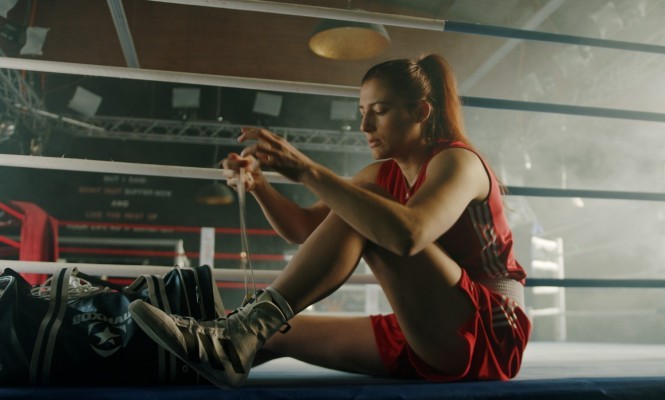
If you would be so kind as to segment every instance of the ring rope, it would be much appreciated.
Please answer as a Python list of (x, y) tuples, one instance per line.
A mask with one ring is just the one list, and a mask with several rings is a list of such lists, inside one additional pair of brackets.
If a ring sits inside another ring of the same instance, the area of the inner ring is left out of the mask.
[[(525, 287), (548, 286), (578, 288), (637, 288), (650, 289), (665, 288), (665, 279), (607, 279), (551, 278), (527, 278)], [(76, 267), (83, 272), (90, 275), (113, 277), (137, 277), (144, 274), (162, 275), (169, 270), (169, 266), (130, 265), (120, 264), (107, 264), (75, 263)], [(17, 271), (28, 273), (51, 274), (56, 270), (63, 267), (63, 263), (59, 262), (26, 261), (8, 260), (0, 260), (0, 268), (11, 268)], [(236, 269), (215, 268), (212, 273), (216, 281), (231, 282), (244, 282), (244, 271)], [(353, 273), (346, 282), (350, 284), (377, 284), (378, 282), (373, 274), (363, 273)], [(273, 270), (255, 270), (256, 281), (260, 283), (271, 283), (281, 271)]]
[(37, 60), (8, 57), (0, 57), (0, 68), (90, 76), (129, 79), (220, 87), (274, 91), (279, 92), (324, 95), (346, 97), (358, 97), (358, 87), (336, 85), (251, 78), (158, 70), (84, 64), (41, 60)]
[(626, 51), (635, 51), (659, 54), (665, 54), (665, 46), (659, 45), (594, 38), (497, 26), (409, 16), (350, 9), (341, 9), (295, 4), (290, 4), (259, 0), (152, 0), (155, 1), (193, 6), (202, 6), (237, 10), (263, 12), (306, 17), (323, 18), (359, 22), (371, 23), (415, 29), (462, 33), (495, 37), (499, 37), (564, 44), (569, 44), (605, 48)]
[[(154, 81), (221, 87), (276, 91), (280, 92), (358, 98), (359, 94), (359, 87), (335, 85), (224, 76), (142, 69), (48, 61), (0, 57), (0, 68), (46, 72)], [(583, 116), (659, 122), (665, 122), (665, 114), (661, 113), (606, 108), (519, 101), (514, 100), (460, 96), (464, 105), (471, 107), (548, 113)], [(44, 111), (17, 105), (18, 108), (39, 114), (50, 114)], [(69, 122), (76, 124), (71, 118)]]
[[(224, 169), (180, 166), (157, 164), (148, 164), (95, 160), (73, 159), (69, 158), (4, 154), (0, 154), (0, 166), (15, 167), (83, 172), (111, 173), (120, 174), (164, 177), (215, 180), (224, 179)], [(291, 181), (276, 172), (262, 172), (271, 183), (290, 183)]]
[[(81, 271), (89, 275), (125, 278), (134, 277), (138, 277), (144, 274), (153, 275), (162, 275), (170, 270), (170, 266), (142, 265), (110, 264), (80, 263), (72, 263), (67, 265), (75, 266)], [(63, 267), (66, 263), (60, 262), (28, 261), (8, 260), (0, 260), (0, 268), (11, 268), (19, 272), (42, 274), (51, 274), (56, 270)], [(245, 274), (241, 269), (219, 268), (213, 268), (213, 275), (216, 281), (240, 283), (244, 282), (245, 278)], [(281, 272), (277, 270), (254, 270), (256, 282), (263, 283), (271, 283), (278, 275)], [(378, 280), (371, 274), (355, 273), (350, 276), (347, 282), (351, 284), (376, 284)]]
[[(33, 156), (2, 154), (0, 158), (0, 166), (83, 172), (109, 173), (177, 178), (220, 180), (224, 178), (222, 169), (132, 163), (94, 160), (70, 159), (55, 157)], [(545, 188), (508, 186), (508, 195), (516, 195), (536, 197), (574, 197), (604, 199), (657, 201), (665, 201), (665, 193), (657, 192), (635, 192)], [(267, 171), (262, 173), (269, 182), (281, 184), (296, 184), (279, 173)]]

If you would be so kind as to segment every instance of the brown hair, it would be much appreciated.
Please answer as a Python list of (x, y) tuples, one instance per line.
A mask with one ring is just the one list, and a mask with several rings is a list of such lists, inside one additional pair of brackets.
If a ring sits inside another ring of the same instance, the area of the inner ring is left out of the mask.
[[(440, 139), (459, 141), (465, 144), (479, 154), (478, 150), (473, 146), (465, 132), (461, 101), (457, 89), (456, 79), (450, 65), (442, 56), (435, 54), (425, 54), (416, 59), (400, 59), (388, 61), (378, 64), (369, 69), (362, 79), (361, 84), (373, 79), (379, 79), (391, 86), (395, 93), (400, 93), (404, 99), (415, 107), (422, 100), (427, 100), (432, 106), (432, 112), (423, 127), (425, 137), (430, 146), (435, 146)], [(507, 193), (506, 187), (498, 180), (502, 193)], [(485, 161), (486, 168), (491, 168)]]
[(415, 59), (399, 59), (381, 63), (369, 69), (363, 78), (361, 83), (374, 79), (380, 79), (390, 85), (396, 93), (400, 93), (405, 100), (415, 106), (422, 100), (428, 101), (432, 106), (432, 112), (423, 127), (425, 137), (430, 144), (434, 145), (439, 139), (456, 140), (471, 146), (469, 139), (465, 133), (463, 119), (461, 102), (457, 90), (456, 80), (452, 69), (448, 63), (442, 56), (434, 54), (428, 54)]

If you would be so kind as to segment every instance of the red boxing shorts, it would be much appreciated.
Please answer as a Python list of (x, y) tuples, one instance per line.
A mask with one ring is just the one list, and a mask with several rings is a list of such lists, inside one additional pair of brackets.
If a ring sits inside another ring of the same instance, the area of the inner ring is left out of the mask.
[(484, 380), (507, 380), (516, 376), (520, 368), (523, 353), (530, 334), (531, 324), (524, 311), (509, 298), (492, 292), (484, 286), (471, 280), (464, 269), (458, 286), (469, 295), (477, 310), (476, 314), (459, 330), (459, 335), (468, 341), (471, 351), (471, 357), (466, 372), (460, 375), (450, 375), (439, 372), (420, 359), (413, 351), (407, 342), (394, 314), (370, 316), (380, 354), (387, 369), (392, 377), (402, 379), (421, 379), (438, 382)]

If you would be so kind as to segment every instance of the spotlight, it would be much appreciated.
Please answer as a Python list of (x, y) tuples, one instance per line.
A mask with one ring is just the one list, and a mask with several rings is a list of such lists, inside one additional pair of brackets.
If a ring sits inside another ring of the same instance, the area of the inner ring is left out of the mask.
[(15, 134), (16, 130), (16, 125), (14, 121), (8, 120), (4, 120), (0, 122), (0, 143), (1, 143), (8, 140)]
[(93, 117), (97, 112), (103, 98), (88, 90), (78, 85), (74, 94), (74, 95), (68, 104), (68, 108), (72, 109), (88, 117)]
[(26, 30), (26, 42), (20, 50), (20, 55), (34, 55), (39, 56), (43, 55), (42, 49), (47, 35), (50, 28), (36, 27), (28, 27)]
[(172, 92), (172, 108), (179, 109), (195, 109), (199, 108), (200, 102), (200, 88), (194, 88), (180, 87), (178, 88), (174, 88)]
[(0, 14), (3, 18), (7, 19), (8, 15), (8, 12), (13, 9), (16, 5), (18, 1), (19, 0), (3, 0), (1, 1), (0, 2)]
[(262, 114), (275, 117), (279, 117), (283, 100), (283, 96), (269, 93), (261, 92), (257, 92), (256, 95), (255, 100), (252, 111), (255, 113)]
[(359, 112), (358, 109), (358, 104), (357, 100), (332, 100), (331, 104), (330, 117), (331, 120), (355, 121)]

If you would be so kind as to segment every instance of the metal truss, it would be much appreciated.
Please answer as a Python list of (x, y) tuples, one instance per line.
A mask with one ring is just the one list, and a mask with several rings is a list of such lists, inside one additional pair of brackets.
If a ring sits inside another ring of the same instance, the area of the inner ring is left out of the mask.
[[(36, 155), (41, 153), (53, 128), (66, 129), (75, 136), (105, 139), (148, 141), (190, 144), (211, 144), (233, 146), (240, 146), (237, 140), (242, 125), (215, 122), (163, 120), (101, 116), (72, 118), (44, 111), (43, 102), (21, 75), (21, 71), (12, 69), (0, 69), (0, 99), (5, 103), (8, 116), (23, 122), (38, 140), (38, 146), (33, 146), (32, 153)], [(365, 137), (359, 131), (314, 129), (282, 127), (270, 127), (271, 131), (283, 137), (296, 147), (302, 150), (353, 153), (368, 153)]]
[[(215, 122), (163, 120), (116, 117), (97, 116), (79, 119), (75, 124), (65, 119), (54, 119), (53, 121), (58, 127), (65, 128), (78, 137), (89, 137), (105, 139), (130, 140), (164, 142), (188, 144), (208, 144), (232, 146), (240, 146), (237, 140), (242, 125)], [(271, 131), (283, 137), (296, 147), (302, 150), (338, 152), (368, 153), (366, 138), (359, 132), (353, 131), (279, 127), (269, 127)]]
[[(11, 117), (22, 121), (38, 140), (37, 145), (32, 145), (31, 154), (40, 155), (53, 128), (65, 129), (75, 136), (109, 139), (180, 143), (185, 144), (209, 144), (233, 146), (240, 146), (237, 140), (242, 125), (204, 121), (182, 121), (100, 116), (71, 118), (46, 111), (43, 102), (24, 78), (20, 70), (12, 69), (0, 69), (0, 100), (5, 103), (6, 113)], [(333, 130), (281, 127), (270, 127), (271, 131), (283, 137), (300, 150), (353, 153), (368, 153), (366, 140), (360, 132), (347, 130)], [(4, 55), (0, 49), (0, 57)]]
[[(22, 75), (22, 71), (11, 69), (0, 69), (0, 95), (7, 104), (9, 113), (12, 109), (16, 110), (22, 107), (33, 108), (43, 108), (43, 103), (39, 97), (25, 80)], [(4, 57), (5, 55), (0, 49), (0, 56)]]
[[(0, 69), (0, 99), (5, 105), (5, 116), (13, 119), (13, 122), (21, 122), (25, 128), (29, 130), (38, 141), (30, 145), (32, 154), (40, 154), (41, 150), (47, 141), (50, 132), (48, 119), (43, 116), (35, 114), (28, 110), (43, 109), (43, 102), (41, 99), (24, 78), (21, 71), (12, 69)], [(0, 49), (0, 56), (4, 58), (5, 54)]]

